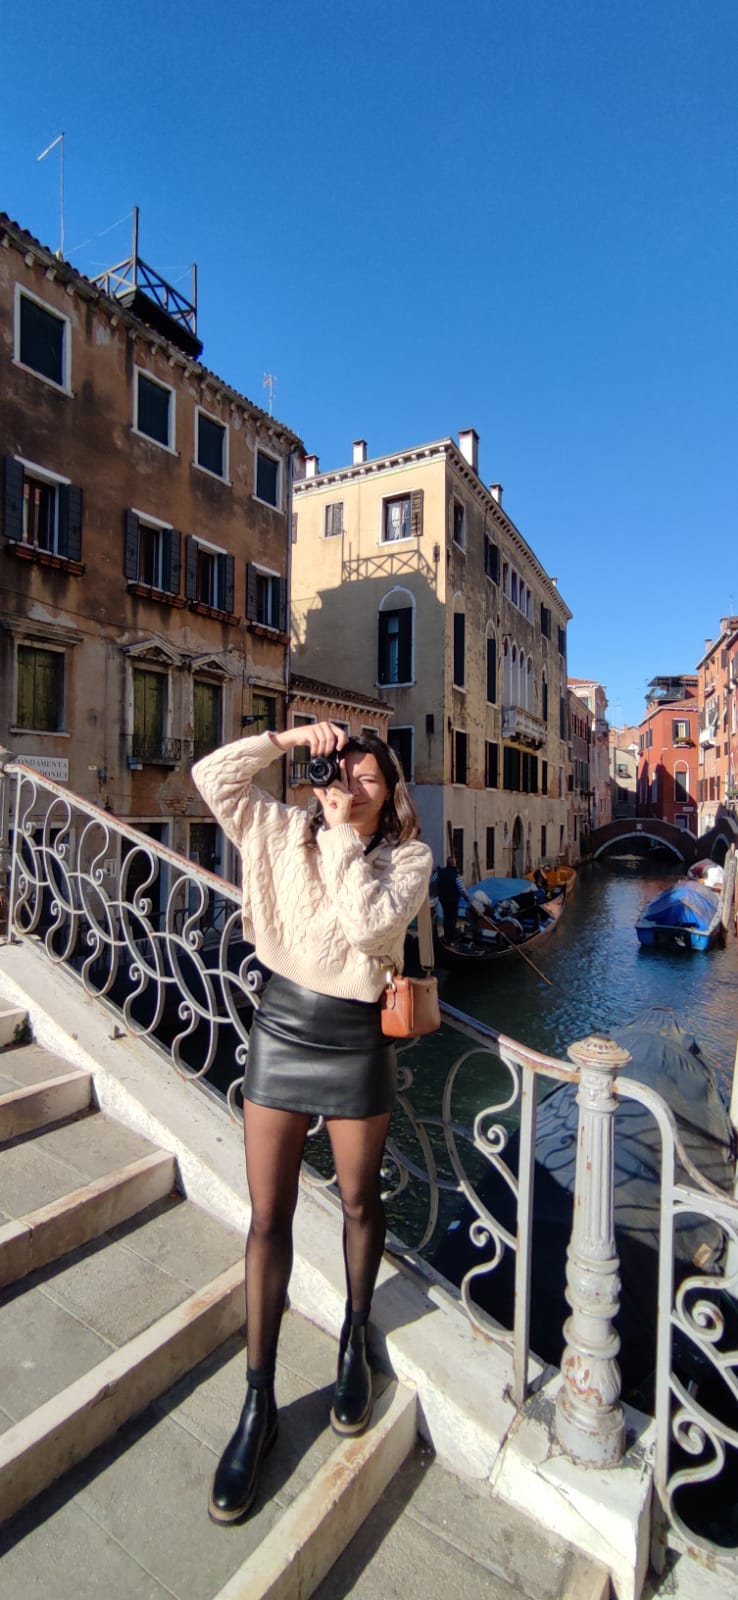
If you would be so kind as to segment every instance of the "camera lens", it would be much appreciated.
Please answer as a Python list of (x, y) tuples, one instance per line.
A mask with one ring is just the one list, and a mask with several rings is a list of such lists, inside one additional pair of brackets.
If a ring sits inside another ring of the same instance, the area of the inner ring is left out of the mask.
[(313, 757), (309, 762), (307, 768), (307, 779), (312, 786), (324, 788), (336, 781), (340, 774), (340, 759), (335, 755)]

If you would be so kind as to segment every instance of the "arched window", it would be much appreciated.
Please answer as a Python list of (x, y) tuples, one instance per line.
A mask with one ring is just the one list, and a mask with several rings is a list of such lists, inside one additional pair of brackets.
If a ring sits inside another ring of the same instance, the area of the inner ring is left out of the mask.
[(541, 686), (541, 717), (546, 724), (548, 720), (548, 686), (546, 670), (544, 669), (542, 673)]
[(378, 663), (377, 678), (379, 684), (410, 684), (413, 680), (414, 632), (415, 599), (410, 591), (395, 587), (384, 596), (379, 606), (378, 623)]
[(517, 646), (513, 644), (511, 650), (511, 668), (510, 672), (511, 686), (511, 704), (516, 706), (520, 704), (519, 697), (519, 682), (518, 653)]
[(535, 685), (533, 660), (529, 656), (527, 664), (527, 672), (526, 699), (525, 704), (527, 709), (533, 713), (535, 710)]
[(674, 801), (678, 804), (686, 802), (689, 797), (689, 771), (687, 763), (677, 762), (674, 767)]
[(486, 644), (486, 699), (489, 704), (497, 704), (497, 645), (494, 633), (488, 624)]
[(510, 705), (512, 702), (512, 674), (510, 648), (509, 640), (506, 638), (503, 645), (503, 696), (505, 705)]

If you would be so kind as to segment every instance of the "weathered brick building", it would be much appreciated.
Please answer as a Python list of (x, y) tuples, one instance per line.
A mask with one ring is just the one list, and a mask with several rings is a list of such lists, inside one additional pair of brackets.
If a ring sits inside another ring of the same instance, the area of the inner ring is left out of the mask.
[(99, 283), (86, 279), (5, 216), (0, 216), (0, 454), (2, 458), (0, 562), (0, 740), (18, 756), (207, 865), (227, 873), (234, 866), (188, 776), (193, 758), (249, 727), (283, 726), (288, 672), (288, 561), (293, 462), (303, 454), (298, 437), (209, 370), (201, 361), (193, 308), (136, 257)]

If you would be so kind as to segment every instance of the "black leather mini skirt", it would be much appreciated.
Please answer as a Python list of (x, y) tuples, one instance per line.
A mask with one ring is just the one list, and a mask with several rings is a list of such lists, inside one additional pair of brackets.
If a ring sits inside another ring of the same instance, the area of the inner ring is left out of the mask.
[(381, 1033), (380, 1004), (349, 1000), (320, 994), (275, 974), (269, 980), (251, 1026), (247, 1062), (243, 1083), (243, 1099), (267, 1106), (327, 1117), (364, 1118), (392, 1110), (395, 1098), (396, 1070), (394, 1045)]

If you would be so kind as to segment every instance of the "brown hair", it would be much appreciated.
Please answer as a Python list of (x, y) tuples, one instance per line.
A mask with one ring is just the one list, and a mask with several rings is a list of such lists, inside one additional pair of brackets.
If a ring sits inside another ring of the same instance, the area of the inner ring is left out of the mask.
[[(390, 844), (404, 844), (420, 835), (420, 824), (416, 808), (410, 795), (400, 761), (393, 749), (377, 734), (366, 732), (359, 736), (352, 736), (340, 752), (341, 758), (349, 754), (370, 754), (375, 758), (389, 791), (381, 812), (377, 832)], [(322, 808), (318, 800), (313, 799), (308, 806), (308, 813), (313, 830), (317, 832), (322, 823)]]

